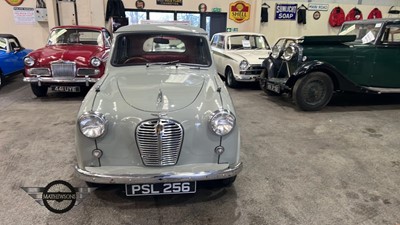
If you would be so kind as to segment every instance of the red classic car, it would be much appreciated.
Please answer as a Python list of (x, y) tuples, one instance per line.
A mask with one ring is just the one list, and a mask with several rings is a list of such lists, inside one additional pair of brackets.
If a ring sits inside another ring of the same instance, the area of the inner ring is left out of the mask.
[(24, 60), (25, 66), (25, 74), (24, 81), (31, 83), (31, 87), (34, 94), (38, 97), (46, 96), (49, 88), (58, 92), (78, 92), (93, 85), (104, 74), (105, 66), (108, 57), (111, 44), (111, 35), (104, 27), (84, 26), (59, 26), (52, 29), (46, 46), (36, 50), (27, 55)]

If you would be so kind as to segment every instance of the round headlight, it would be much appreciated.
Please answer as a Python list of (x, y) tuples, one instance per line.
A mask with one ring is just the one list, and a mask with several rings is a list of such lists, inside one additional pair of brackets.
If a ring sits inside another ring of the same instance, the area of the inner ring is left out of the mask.
[(33, 66), (35, 64), (35, 60), (31, 57), (27, 56), (29, 57), (25, 57), (24, 60), (24, 64), (29, 67)]
[(220, 136), (223, 136), (228, 134), (231, 132), (235, 125), (236, 119), (234, 115), (227, 110), (216, 110), (210, 119), (210, 127), (212, 131), (216, 134)]
[(85, 136), (89, 138), (97, 138), (101, 136), (105, 133), (106, 129), (106, 125), (107, 121), (104, 115), (100, 113), (96, 112), (86, 112), (80, 117), (78, 121), (80, 130), (84, 136)]
[(290, 46), (286, 48), (283, 54), (283, 58), (288, 61), (291, 60), (296, 53), (296, 48), (294, 46)]
[(95, 57), (96, 58), (92, 58), (90, 62), (92, 66), (97, 67), (99, 67), (101, 64), (101, 60), (100, 59)]
[(282, 47), (280, 46), (274, 46), (272, 49), (272, 51), (271, 56), (275, 59), (279, 58), (281, 54)]
[(245, 60), (244, 60), (240, 62), (239, 67), (241, 71), (242, 69), (242, 71), (247, 69), (249, 65), (249, 63)]

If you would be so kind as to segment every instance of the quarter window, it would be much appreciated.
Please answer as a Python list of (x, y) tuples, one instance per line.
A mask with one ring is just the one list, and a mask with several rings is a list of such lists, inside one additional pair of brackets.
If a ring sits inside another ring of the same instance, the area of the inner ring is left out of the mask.
[(398, 25), (389, 25), (387, 26), (386, 26), (384, 34), (382, 38), (382, 43), (387, 44), (400, 44), (400, 26)]

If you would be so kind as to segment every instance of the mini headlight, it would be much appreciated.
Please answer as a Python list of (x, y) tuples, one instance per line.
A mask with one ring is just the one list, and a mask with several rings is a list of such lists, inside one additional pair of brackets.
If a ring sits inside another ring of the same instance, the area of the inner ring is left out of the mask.
[(249, 64), (246, 60), (244, 60), (240, 62), (239, 67), (241, 71), (246, 70), (248, 68)]
[(212, 131), (216, 134), (220, 136), (223, 136), (228, 134), (231, 132), (235, 125), (236, 119), (234, 115), (227, 110), (216, 110), (210, 119), (210, 127)]
[(272, 51), (271, 56), (275, 59), (279, 58), (281, 54), (282, 47), (280, 46), (274, 46), (272, 49)]
[(35, 63), (35, 61), (32, 57), (28, 56), (29, 57), (25, 57), (24, 60), (24, 64), (29, 67), (33, 66)]
[(97, 67), (99, 67), (101, 64), (101, 60), (99, 58), (93, 57), (95, 58), (92, 58), (90, 62), (92, 66)]
[(106, 129), (106, 125), (107, 121), (104, 115), (100, 113), (96, 112), (86, 112), (79, 118), (78, 122), (80, 130), (84, 136), (85, 136), (89, 138), (96, 138), (100, 137), (105, 133)]
[(286, 48), (283, 54), (283, 58), (288, 61), (291, 60), (296, 53), (296, 48), (294, 46), (290, 46)]

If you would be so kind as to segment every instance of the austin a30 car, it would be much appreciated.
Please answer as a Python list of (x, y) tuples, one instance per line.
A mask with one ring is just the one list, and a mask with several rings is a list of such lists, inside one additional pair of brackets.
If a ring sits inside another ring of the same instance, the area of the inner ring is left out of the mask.
[(206, 32), (199, 28), (181, 25), (134, 25), (122, 27), (115, 33), (113, 47), (107, 66), (106, 74), (87, 94), (78, 113), (76, 130), (77, 176), (91, 184), (126, 184), (126, 195), (143, 195), (185, 193), (195, 193), (197, 181), (217, 180), (216, 183), (228, 185), (234, 181), (242, 166), (239, 159), (240, 149), (239, 129), (236, 123), (236, 114), (229, 94), (221, 79), (217, 74), (210, 50)]
[(4, 85), (5, 78), (10, 76), (14, 74), (23, 73), (24, 71), (24, 57), (33, 50), (23, 48), (20, 43), (18, 39), (14, 36), (10, 34), (0, 34), (0, 88)]
[(286, 92), (292, 94), (293, 99), (299, 108), (307, 111), (320, 110), (328, 104), (334, 92), (341, 91), (367, 93), (400, 93), (400, 78), (397, 66), (400, 62), (400, 19), (380, 19), (376, 20), (348, 21), (343, 24), (339, 35), (331, 36), (306, 36), (298, 39), (288, 38), (279, 40), (273, 48), (271, 55), (264, 63), (265, 70), (260, 81), (261, 87), (267, 94), (280, 94)]
[(259, 78), (262, 71), (262, 67), (261, 64), (271, 51), (266, 38), (263, 34), (254, 33), (232, 32), (225, 32), (223, 33), (218, 33), (213, 36), (211, 42), (211, 47), (217, 70), (219, 74), (225, 78), (227, 86), (234, 88), (238, 86), (242, 82), (255, 82)]
[(105, 64), (109, 54), (109, 49), (111, 45), (111, 38), (110, 34), (105, 28), (89, 26), (60, 26), (52, 29), (49, 38), (45, 47), (36, 50), (32, 52), (24, 59), (25, 67), (25, 76), (24, 81), (31, 83), (31, 88), (34, 94), (38, 97), (46, 96), (49, 88), (58, 92), (79, 92), (83, 89), (87, 89), (100, 79), (100, 77), (104, 74)]

